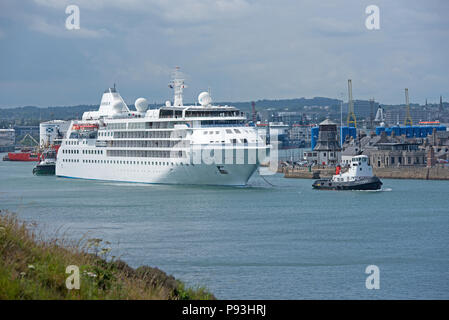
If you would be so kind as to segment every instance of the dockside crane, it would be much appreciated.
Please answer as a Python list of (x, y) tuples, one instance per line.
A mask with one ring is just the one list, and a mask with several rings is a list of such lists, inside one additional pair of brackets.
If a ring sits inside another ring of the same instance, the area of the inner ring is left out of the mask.
[(348, 81), (348, 110), (347, 123), (348, 127), (357, 127), (356, 124), (356, 117), (354, 111), (354, 107), (352, 93), (352, 82), (350, 78)]
[(26, 140), (27, 138), (31, 140), (35, 145), (37, 147), (39, 144), (37, 140), (32, 137), (28, 132), (23, 138), (23, 139), (18, 142), (21, 144), (23, 144)]
[(252, 110), (252, 119), (254, 124), (256, 124), (257, 120), (257, 115), (255, 107), (255, 102), (253, 101), (251, 102)]
[(412, 118), (411, 116), (409, 100), (408, 88), (405, 88), (405, 92), (406, 106), (406, 115), (404, 123), (405, 126), (412, 126), (413, 124)]

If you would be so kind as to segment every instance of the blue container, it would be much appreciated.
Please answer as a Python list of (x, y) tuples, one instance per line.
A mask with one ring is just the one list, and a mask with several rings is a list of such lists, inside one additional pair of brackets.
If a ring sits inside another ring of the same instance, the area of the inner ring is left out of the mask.
[(412, 127), (413, 135), (411, 136), (416, 137), (420, 137), (420, 127), (416, 126), (415, 126)]
[(353, 127), (349, 127), (349, 135), (355, 139), (357, 138), (357, 128)]
[(413, 127), (409, 126), (408, 125), (405, 129), (405, 133), (407, 138), (412, 138), (413, 136)]
[(392, 128), (386, 128), (385, 131), (387, 135), (387, 136), (391, 136), (392, 130)]
[(427, 136), (427, 128), (425, 127), (421, 127), (420, 130), (420, 137), (423, 138)]
[(313, 150), (315, 147), (317, 143), (319, 134), (319, 127), (312, 127), (311, 130), (311, 149)]
[(385, 131), (385, 127), (376, 127), (376, 135), (380, 135), (382, 131), (383, 133)]
[(437, 131), (447, 131), (447, 128), (444, 126), (438, 126), (437, 129)]
[(357, 128), (353, 127), (342, 126), (340, 129), (340, 142), (342, 146), (347, 136), (351, 137), (354, 139), (358, 138), (357, 137)]
[(391, 128), (391, 132), (394, 132), (396, 136), (400, 136), (401, 134), (401, 127), (397, 126), (395, 126)]

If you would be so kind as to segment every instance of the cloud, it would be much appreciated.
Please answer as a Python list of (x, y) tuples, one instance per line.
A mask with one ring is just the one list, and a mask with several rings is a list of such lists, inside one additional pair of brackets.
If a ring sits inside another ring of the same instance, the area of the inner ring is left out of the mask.
[(46, 34), (51, 36), (71, 38), (73, 37), (86, 38), (98, 38), (111, 36), (110, 32), (105, 29), (96, 30), (92, 30), (87, 28), (83, 26), (79, 29), (74, 30), (70, 30), (66, 29), (65, 24), (61, 24), (57, 25), (48, 23), (44, 17), (38, 16), (33, 16), (29, 18), (30, 24), (29, 26), (31, 30)]
[[(2, 0), (0, 4), (0, 39), (8, 44), (0, 53), (0, 68), (5, 80), (8, 74), (20, 83), (32, 77), (38, 78), (43, 69), (48, 83), (57, 82), (61, 89), (62, 76), (71, 77), (70, 85), (79, 88), (78, 95), (63, 94), (59, 99), (67, 99), (66, 104), (77, 103), (78, 99), (83, 99), (115, 81), (131, 96), (148, 95), (162, 101), (171, 96), (166, 84), (172, 68), (178, 64), (186, 74), (189, 87), (184, 93), (191, 97), (210, 86), (216, 100), (225, 101), (324, 95), (337, 98), (341, 92), (346, 92), (347, 78), (353, 78), (354, 97), (359, 98), (375, 98), (390, 103), (403, 102), (403, 88), (409, 87), (414, 97), (448, 95), (449, 79), (446, 75), (449, 65), (446, 55), (449, 49), (449, 23), (444, 15), (449, 9), (449, 2), (432, 0), (426, 2), (377, 0), (375, 4), (380, 8), (380, 30), (370, 31), (365, 28), (365, 7), (373, 3), (367, 0), (323, 1), (263, 0), (27, 0), (25, 5), (13, 0)], [(17, 92), (0, 90), (0, 96), (6, 100), (28, 99), (29, 105), (40, 96), (43, 103), (52, 104), (52, 99), (57, 99), (51, 90), (36, 84), (36, 92), (26, 97)], [(71, 4), (79, 5), (81, 15), (81, 30), (65, 30), (65, 7)], [(73, 70), (62, 72), (69, 56)], [(38, 68), (28, 60), (38, 57), (42, 68)], [(22, 47), (18, 54), (10, 48)], [(76, 71), (76, 78), (70, 74)], [(73, 38), (78, 41), (66, 41)]]
[(149, 0), (80, 0), (76, 1), (68, 0), (34, 0), (35, 3), (41, 6), (56, 9), (61, 9), (73, 4), (78, 5), (81, 11), (85, 10), (94, 11), (121, 10), (127, 12), (143, 13), (150, 14), (166, 21), (174, 23), (182, 23), (186, 22), (197, 23), (202, 23), (218, 19), (224, 15), (229, 19), (233, 19), (247, 13), (250, 8), (249, 2), (245, 0)]

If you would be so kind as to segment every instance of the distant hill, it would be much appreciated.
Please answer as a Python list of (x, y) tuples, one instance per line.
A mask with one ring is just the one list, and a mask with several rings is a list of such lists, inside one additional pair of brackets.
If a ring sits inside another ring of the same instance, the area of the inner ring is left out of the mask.
[[(63, 120), (80, 119), (85, 111), (98, 110), (99, 105), (78, 105), (76, 106), (64, 106), (42, 107), (29, 106), (10, 108), (0, 108), (0, 128), (4, 128), (13, 125), (38, 125), (40, 122), (57, 119)], [(269, 109), (273, 111), (304, 111), (304, 106), (315, 106), (322, 107), (329, 106), (328, 112), (331, 114), (340, 112), (340, 100), (332, 98), (320, 97), (309, 98), (301, 97), (303, 98), (273, 100), (265, 99), (255, 101), (257, 111), (260, 112)], [(251, 101), (245, 102), (215, 102), (220, 105), (231, 105), (236, 107), (245, 112), (251, 112)], [(149, 108), (157, 108), (164, 104), (151, 104)], [(129, 104), (130, 109), (136, 110), (133, 104)], [(398, 107), (391, 105), (384, 105), (384, 107)], [(443, 106), (447, 107), (446, 101)]]
[(80, 118), (85, 111), (94, 110), (98, 109), (99, 105), (81, 105), (77, 106), (44, 107), (29, 106), (12, 108), (0, 108), (0, 126), (5, 122), (26, 125), (37, 125), (41, 122), (55, 119), (66, 120)]
[[(39, 122), (57, 119), (64, 120), (75, 119), (79, 119), (84, 112), (98, 109), (99, 105), (80, 105), (76, 106), (65, 106), (43, 107), (28, 106), (12, 108), (0, 108), (0, 119), (4, 122), (15, 122), (31, 125), (30, 122)], [(315, 97), (310, 99), (306, 98), (291, 99), (269, 100), (265, 99), (255, 101), (257, 110), (260, 111), (270, 108), (276, 110), (288, 109), (289, 111), (293, 111), (301, 109), (305, 106), (338, 106), (340, 101), (336, 99), (321, 97)], [(217, 102), (217, 104), (224, 105), (231, 105), (236, 107), (243, 111), (251, 112), (251, 102)], [(162, 106), (162, 104), (152, 105), (149, 108), (154, 108)], [(130, 108), (134, 110), (134, 104), (129, 104)]]
[[(260, 111), (268, 109), (280, 110), (287, 109), (290, 111), (297, 111), (301, 110), (305, 106), (323, 106), (336, 107), (340, 105), (340, 100), (336, 99), (323, 97), (306, 98), (302, 98), (271, 100), (266, 99), (260, 100), (255, 101), (256, 110)], [(220, 102), (221, 105), (232, 105), (244, 111), (250, 112), (251, 108), (251, 102)]]

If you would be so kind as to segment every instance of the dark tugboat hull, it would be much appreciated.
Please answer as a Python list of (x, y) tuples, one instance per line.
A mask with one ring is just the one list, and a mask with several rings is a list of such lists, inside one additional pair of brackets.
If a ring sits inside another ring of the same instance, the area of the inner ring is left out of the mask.
[(55, 175), (55, 164), (38, 164), (33, 170), (33, 174), (36, 175)]
[(382, 183), (378, 177), (374, 176), (369, 178), (363, 179), (357, 181), (343, 182), (335, 182), (328, 179), (321, 179), (314, 182), (312, 186), (314, 189), (333, 190), (378, 190), (382, 188)]

